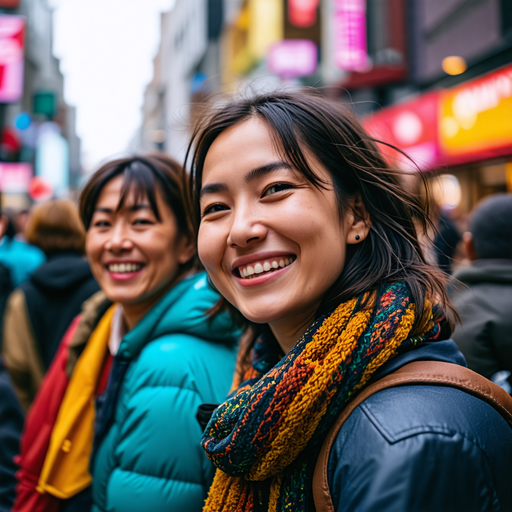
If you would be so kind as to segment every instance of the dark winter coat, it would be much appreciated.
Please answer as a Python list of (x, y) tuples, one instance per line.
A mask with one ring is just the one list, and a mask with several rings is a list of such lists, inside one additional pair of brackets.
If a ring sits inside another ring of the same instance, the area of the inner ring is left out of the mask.
[(100, 289), (92, 274), (88, 262), (78, 254), (67, 253), (52, 256), (35, 272), (29, 281), (21, 285), (26, 300), (27, 308), (36, 340), (46, 369), (48, 368), (54, 356), (62, 338), (74, 317), (80, 313), (83, 302)]
[[(385, 389), (371, 396), (358, 406), (341, 428), (329, 456), (328, 481), (336, 512), (433, 512), (509, 511), (512, 506), (512, 429), (495, 409), (483, 401), (455, 388), (429, 385), (416, 385)], [(371, 381), (378, 380), (411, 362), (424, 360), (448, 362), (464, 365), (464, 359), (451, 340), (427, 343), (422, 347), (395, 357), (378, 370)]]
[(457, 326), (453, 338), (466, 358), (469, 368), (489, 378), (497, 372), (504, 370), (512, 372), (512, 260), (477, 260), (469, 267), (462, 268), (453, 276), (460, 281), (452, 295), (452, 301), (461, 318), (461, 325)]
[(16, 481), (15, 474), (18, 468), (13, 459), (19, 452), (19, 441), (23, 425), (23, 412), (15, 394), (10, 378), (0, 357), (0, 512), (6, 512), (10, 511), (14, 502)]
[(74, 318), (80, 313), (82, 303), (100, 289), (92, 275), (87, 261), (77, 254), (66, 253), (50, 257), (32, 276), (30, 280), (24, 283), (11, 294), (5, 311), (2, 350), (6, 364), (23, 407), (27, 410), (31, 403), (46, 371), (49, 367), (64, 334)]

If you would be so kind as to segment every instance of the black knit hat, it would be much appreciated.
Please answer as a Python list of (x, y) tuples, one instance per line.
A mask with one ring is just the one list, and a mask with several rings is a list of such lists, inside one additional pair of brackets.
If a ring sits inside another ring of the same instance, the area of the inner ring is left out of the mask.
[(497, 194), (483, 200), (476, 208), (473, 213), (470, 225), (470, 230), (472, 234), (474, 248), (478, 259), (512, 259), (512, 194)]

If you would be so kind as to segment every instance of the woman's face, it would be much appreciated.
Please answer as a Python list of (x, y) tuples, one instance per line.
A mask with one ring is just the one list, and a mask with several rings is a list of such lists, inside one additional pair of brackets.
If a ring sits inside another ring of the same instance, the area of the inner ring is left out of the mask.
[(199, 231), (198, 246), (199, 256), (217, 289), (231, 303), (248, 319), (257, 323), (269, 323), (279, 341), (279, 337), (301, 335), (310, 323), (324, 295), (340, 274), (344, 265), (346, 243), (355, 243), (356, 234), (364, 234), (355, 225), (354, 216), (349, 213), (341, 220), (330, 174), (315, 158), (309, 158), (309, 163), (317, 175), (328, 183), (327, 190), (319, 190), (283, 160), (274, 146), (268, 129), (264, 123), (256, 119), (250, 119), (223, 132), (210, 147), (204, 165), (200, 204), (202, 217)]
[(146, 197), (136, 202), (134, 193), (129, 193), (121, 209), (116, 211), (120, 200), (124, 177), (120, 175), (107, 182), (98, 199), (89, 229), (86, 235), (86, 251), (94, 276), (109, 299), (124, 306), (152, 304), (165, 293), (176, 279), (180, 264), (186, 263), (193, 254), (193, 247), (186, 237), (179, 233), (174, 214), (157, 189), (156, 196), (157, 204), (161, 219), (157, 220)]

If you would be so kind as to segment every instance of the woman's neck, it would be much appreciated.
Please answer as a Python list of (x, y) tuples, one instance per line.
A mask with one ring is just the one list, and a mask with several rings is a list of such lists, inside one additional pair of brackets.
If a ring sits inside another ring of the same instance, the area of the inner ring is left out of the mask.
[(159, 289), (142, 300), (135, 302), (126, 304), (122, 304), (126, 324), (129, 330), (133, 329), (144, 316), (155, 306), (158, 301), (172, 289), (183, 276), (182, 276), (172, 280), (167, 285)]
[(271, 330), (282, 350), (286, 354), (290, 351), (301, 337), (307, 330), (312, 323), (315, 317), (315, 312), (307, 314), (298, 315), (290, 319), (283, 319), (269, 324)]

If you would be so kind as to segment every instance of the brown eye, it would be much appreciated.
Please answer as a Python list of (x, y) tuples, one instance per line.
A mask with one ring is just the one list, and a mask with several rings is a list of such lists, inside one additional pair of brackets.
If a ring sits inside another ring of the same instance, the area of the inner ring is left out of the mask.
[(213, 204), (205, 208), (205, 209), (202, 216), (204, 216), (208, 214), (226, 210), (229, 208), (225, 205), (221, 204), (217, 203), (218, 204)]
[(276, 183), (267, 188), (263, 194), (263, 197), (277, 193), (282, 191), (287, 190), (294, 188), (293, 185), (285, 183)]

